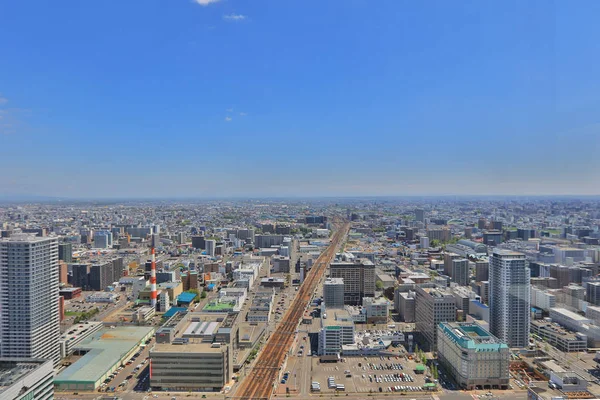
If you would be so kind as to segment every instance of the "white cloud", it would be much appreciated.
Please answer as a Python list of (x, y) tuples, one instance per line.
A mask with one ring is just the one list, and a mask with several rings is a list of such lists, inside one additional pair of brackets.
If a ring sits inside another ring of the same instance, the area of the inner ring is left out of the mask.
[(241, 116), (245, 116), (248, 114), (245, 112), (240, 112), (239, 115)]
[(0, 105), (3, 105), (7, 103), (8, 102), (8, 98), (7, 100), (4, 96), (3, 98), (0, 94)]
[(233, 108), (229, 108), (225, 110), (228, 112), (232, 112), (235, 110)]
[(224, 118), (225, 122), (231, 122), (232, 120), (232, 118), (228, 116)]
[(196, 3), (202, 6), (206, 6), (210, 4), (219, 2), (221, 0), (192, 0)]
[(223, 16), (223, 19), (229, 21), (242, 21), (246, 19), (247, 17), (247, 16), (240, 14), (229, 14)]

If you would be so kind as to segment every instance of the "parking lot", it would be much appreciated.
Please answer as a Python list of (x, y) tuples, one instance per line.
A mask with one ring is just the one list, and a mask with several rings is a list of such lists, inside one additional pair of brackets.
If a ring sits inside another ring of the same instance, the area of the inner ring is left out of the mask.
[(310, 382), (319, 382), (322, 393), (332, 393), (337, 390), (328, 381), (331, 376), (336, 385), (343, 385), (344, 392), (357, 393), (402, 392), (407, 393), (411, 392), (416, 393), (424, 391), (422, 386), (426, 383), (427, 371), (423, 374), (417, 374), (415, 370), (417, 363), (400, 356), (371, 356), (367, 357), (353, 357), (343, 358), (341, 362), (333, 363), (321, 363), (318, 357), (305, 357), (312, 361)]
[(149, 381), (147, 381), (147, 377), (149, 374), (148, 362), (149, 358), (149, 350), (151, 346), (147, 346), (141, 349), (113, 374), (112, 378), (108, 379), (101, 386), (98, 391), (113, 391), (110, 389), (114, 388), (116, 392), (119, 392), (132, 390), (136, 387), (141, 391), (147, 390), (149, 386)]

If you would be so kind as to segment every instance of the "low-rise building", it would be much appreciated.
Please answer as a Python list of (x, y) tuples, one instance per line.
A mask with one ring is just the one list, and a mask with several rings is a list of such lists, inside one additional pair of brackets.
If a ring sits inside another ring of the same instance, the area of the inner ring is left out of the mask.
[(104, 326), (102, 322), (88, 321), (73, 325), (69, 330), (62, 334), (59, 340), (59, 344), (61, 349), (61, 357), (63, 358), (72, 354), (77, 346), (84, 340), (103, 328)]
[(253, 298), (248, 312), (246, 318), (248, 322), (269, 322), (271, 313), (274, 299), (274, 293), (271, 291), (266, 291), (264, 292), (257, 292)]
[(548, 321), (540, 320), (532, 320), (530, 326), (531, 333), (537, 336), (561, 351), (566, 352), (579, 352), (587, 350), (587, 336), (580, 333), (571, 333)]
[(202, 311), (206, 313), (222, 313), (239, 312), (241, 308), (241, 305), (238, 298), (230, 297), (223, 297), (211, 301), (203, 307)]
[(143, 323), (148, 321), (154, 317), (156, 310), (156, 309), (152, 307), (144, 306), (134, 311), (132, 317), (132, 321), (136, 323)]
[(109, 292), (98, 292), (91, 294), (86, 297), (86, 301), (92, 303), (94, 302), (99, 303), (114, 303), (118, 301), (120, 296), (118, 294)]
[(150, 384), (153, 390), (194, 391), (220, 391), (226, 383), (230, 381), (233, 372), (232, 357), (229, 346), (218, 343), (186, 343), (180, 344), (156, 344), (150, 353), (152, 364), (152, 374), (150, 380)]
[(260, 284), (262, 287), (269, 288), (274, 288), (283, 289), (285, 286), (285, 280), (282, 278), (267, 277), (262, 279)]
[[(550, 382), (553, 384), (564, 393), (577, 392), (584, 393), (582, 392), (587, 392), (588, 382), (583, 378), (579, 375), (573, 372), (568, 372), (550, 371)], [(580, 397), (566, 397), (569, 398), (582, 398)]]
[(82, 293), (82, 289), (77, 287), (64, 287), (66, 288), (61, 288), (59, 292), (59, 296), (63, 296), (65, 300), (70, 300), (79, 297)]
[(377, 298), (371, 297), (363, 297), (363, 307), (365, 310), (367, 323), (386, 323), (389, 315), (389, 309), (390, 303), (386, 298), (382, 297)]
[(84, 355), (68, 367), (60, 372), (53, 382), (57, 391), (95, 391), (107, 377), (133, 356), (146, 341), (153, 336), (154, 328), (142, 326), (117, 326), (110, 328), (105, 328), (91, 335), (80, 343), (75, 349)]
[(181, 311), (177, 312), (172, 316), (156, 331), (155, 335), (156, 343), (172, 343), (175, 338), (183, 329), (187, 323), (188, 319), (188, 315), (187, 311)]
[(475, 323), (453, 323), (440, 323), (438, 327), (438, 344), (437, 348), (439, 361), (453, 377), (459, 386), (464, 389), (471, 390), (478, 388), (485, 389), (506, 389), (509, 385), (509, 374), (510, 352), (507, 345)]

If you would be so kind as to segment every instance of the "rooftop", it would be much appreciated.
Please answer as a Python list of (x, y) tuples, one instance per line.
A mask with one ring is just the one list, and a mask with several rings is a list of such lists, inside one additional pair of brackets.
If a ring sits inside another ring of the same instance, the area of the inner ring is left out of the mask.
[(185, 307), (171, 307), (168, 311), (163, 314), (163, 317), (168, 318), (169, 318), (176, 314), (174, 313), (181, 312), (187, 312), (187, 308)]
[(79, 287), (62, 287), (64, 288), (60, 288), (60, 292), (70, 292), (81, 291), (81, 288)]
[(181, 293), (177, 298), (178, 301), (186, 303), (189, 303), (193, 301), (197, 295), (195, 293), (183, 292), (185, 293)]
[(568, 318), (572, 319), (576, 321), (584, 322), (588, 322), (590, 320), (589, 319), (576, 313), (566, 309), (564, 308), (556, 307), (550, 309), (550, 312), (556, 312)]
[(104, 329), (99, 331), (75, 347), (88, 352), (85, 355), (63, 371), (55, 378), (55, 382), (59, 383), (82, 382), (94, 383), (100, 380), (106, 373), (111, 368), (116, 364), (124, 357), (145, 338), (153, 333), (154, 329), (150, 327), (118, 326), (112, 329)]
[(520, 257), (524, 258), (525, 254), (518, 252), (506, 249), (499, 248), (495, 248), (493, 252), (495, 254), (494, 255), (510, 257)]
[(1, 396), (5, 389), (13, 385), (40, 367), (46, 362), (50, 363), (52, 361), (36, 359), (0, 359), (0, 398), (4, 398)]
[(98, 326), (104, 324), (101, 322), (86, 321), (88, 322), (83, 322), (74, 326), (68, 331), (61, 335), (61, 340), (71, 340), (75, 339), (79, 335), (86, 333), (89, 329), (94, 329)]
[(0, 238), (0, 242), (7, 243), (12, 243), (35, 242), (40, 242), (47, 241), (51, 239), (57, 239), (57, 236), (49, 236), (41, 237), (34, 234), (24, 233), (14, 233), (8, 238)]
[(219, 343), (200, 343), (192, 342), (194, 343), (174, 344), (156, 344), (151, 351), (151, 354), (158, 353), (220, 353), (224, 351), (225, 346), (215, 346)]
[(214, 301), (207, 304), (203, 307), (203, 311), (217, 312), (220, 311), (225, 312), (229, 310), (230, 310), (236, 306), (236, 302), (214, 302)]
[(458, 345), (464, 348), (471, 349), (478, 351), (498, 351), (501, 349), (508, 349), (508, 346), (490, 333), (477, 324), (475, 323), (459, 323), (453, 322), (451, 323), (440, 323), (440, 327), (444, 335), (450, 338)]

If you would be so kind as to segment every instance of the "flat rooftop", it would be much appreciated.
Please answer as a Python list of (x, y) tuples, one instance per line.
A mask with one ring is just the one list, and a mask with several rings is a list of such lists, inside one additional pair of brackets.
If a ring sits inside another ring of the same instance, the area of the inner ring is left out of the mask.
[(219, 322), (199, 321), (197, 322), (191, 322), (183, 334), (184, 336), (195, 335), (208, 335), (212, 336), (218, 328)]
[(441, 323), (440, 326), (444, 334), (449, 337), (452, 338), (455, 343), (464, 348), (473, 349), (482, 349), (499, 351), (501, 349), (508, 349), (508, 346), (490, 333), (477, 324), (475, 323), (460, 323), (453, 322), (449, 323)]
[(506, 249), (496, 248), (495, 248), (493, 252), (495, 254), (497, 254), (501, 256), (508, 256), (521, 257), (525, 257), (525, 254), (515, 251)]
[(550, 312), (554, 311), (567, 317), (576, 321), (586, 322), (590, 320), (587, 318), (564, 308), (555, 307), (550, 309)]
[(239, 329), (239, 342), (242, 343), (246, 342), (250, 343), (254, 343), (258, 338), (264, 332), (265, 328), (265, 324), (256, 325), (252, 325), (249, 323), (245, 322), (240, 324)]
[(146, 337), (151, 335), (154, 330), (152, 327), (118, 326), (113, 329), (108, 328), (100, 330), (76, 346), (76, 349), (87, 350), (86, 354), (59, 374), (55, 379), (55, 383), (94, 383), (102, 379), (109, 369), (111, 368), (121, 360), (137, 346)]
[(151, 349), (151, 354), (158, 353), (222, 353), (225, 346), (216, 346), (212, 343), (201, 343), (191, 342), (193, 343), (179, 344), (155, 344), (152, 350)]
[(101, 322), (88, 321), (86, 322), (80, 323), (72, 327), (67, 331), (61, 335), (61, 340), (69, 340), (76, 339), (80, 335), (84, 334), (91, 330), (97, 329), (98, 326), (104, 324)]
[(204, 311), (217, 312), (226, 312), (236, 306), (236, 304), (231, 302), (212, 302), (205, 305), (202, 310)]
[(70, 292), (81, 291), (81, 288), (79, 287), (63, 287), (65, 288), (60, 288), (59, 292)]
[(47, 362), (51, 363), (52, 362), (47, 360), (29, 359), (24, 360), (22, 359), (0, 359), (0, 398), (3, 398), (2, 394), (5, 390), (37, 369)]
[(321, 318), (323, 328), (324, 327), (328, 327), (347, 326), (354, 325), (354, 323), (351, 318), (352, 318), (350, 314), (347, 310), (343, 309), (333, 309), (323, 314), (327, 314), (327, 318)]

